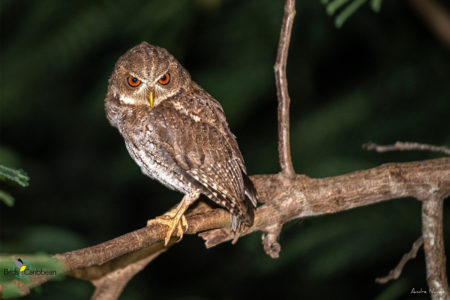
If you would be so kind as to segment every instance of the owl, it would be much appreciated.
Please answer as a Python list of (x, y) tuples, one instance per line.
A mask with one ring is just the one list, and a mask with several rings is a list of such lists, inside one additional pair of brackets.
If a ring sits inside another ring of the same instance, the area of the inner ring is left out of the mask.
[(203, 195), (230, 212), (231, 220), (231, 231), (235, 234), (240, 230), (242, 225), (252, 226), (254, 219), (254, 213), (257, 203), (257, 195), (254, 186), (249, 178), (235, 137), (231, 132), (227, 123), (223, 109), (218, 101), (192, 80), (188, 71), (165, 49), (143, 42), (128, 51), (118, 59), (110, 79), (105, 101), (106, 116), (111, 125), (117, 128), (124, 139), (126, 147), (130, 155), (139, 166), (143, 174), (162, 183), (169, 188), (181, 192), (184, 196), (179, 204), (165, 214), (149, 221), (148, 225), (156, 222), (168, 226), (164, 241), (166, 246), (175, 230), (181, 238), (187, 225), (184, 214), (190, 205)]

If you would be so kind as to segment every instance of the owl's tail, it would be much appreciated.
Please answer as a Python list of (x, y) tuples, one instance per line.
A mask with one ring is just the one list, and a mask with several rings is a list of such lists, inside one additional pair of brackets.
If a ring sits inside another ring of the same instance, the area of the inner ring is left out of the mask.
[(251, 206), (249, 205), (249, 210), (254, 211), (254, 210), (257, 206), (258, 199), (257, 198), (257, 192), (252, 181), (250, 179), (244, 172), (243, 175), (245, 192), (246, 202), (249, 202), (250, 200)]
[(257, 197), (257, 193), (253, 183), (247, 175), (242, 171), (243, 181), (244, 179), (245, 197), (244, 201), (246, 212), (242, 215), (239, 216), (231, 214), (231, 230), (234, 232), (239, 231), (241, 223), (245, 223), (247, 226), (251, 227), (254, 222), (254, 212), (258, 202)]

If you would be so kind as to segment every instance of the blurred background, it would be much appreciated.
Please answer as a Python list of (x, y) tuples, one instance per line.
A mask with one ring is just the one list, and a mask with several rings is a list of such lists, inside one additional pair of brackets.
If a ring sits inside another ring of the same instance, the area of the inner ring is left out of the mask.
[[(72, 1), (34, 0), (2, 0), (0, 4), (1, 20), (0, 49), (0, 113), (1, 121), (0, 164), (25, 169), (31, 179), (29, 187), (23, 188), (1, 182), (1, 188), (17, 198), (12, 208), (0, 203), (0, 253), (57, 253), (94, 245), (144, 226), (147, 220), (163, 213), (181, 199), (181, 195), (144, 176), (128, 154), (121, 136), (105, 119), (103, 103), (108, 79), (119, 56), (142, 41), (165, 47), (189, 70), (193, 78), (223, 104), (231, 129), (236, 135), (250, 174), (279, 173), (277, 146), (276, 94), (273, 71), (283, 11), (283, 1), (263, 0), (168, 0), (164, 1), (120, 0)], [(341, 29), (337, 29), (321, 1), (298, 1), (287, 70), (291, 99), (291, 140), (295, 171), (314, 177), (327, 177), (376, 166), (383, 163), (430, 159), (441, 155), (418, 152), (407, 152), (379, 154), (362, 150), (361, 145), (369, 141), (387, 145), (399, 140), (450, 146), (450, 51), (408, 1), (384, 1), (378, 14), (365, 4), (349, 18)], [(224, 244), (207, 251), (199, 237), (188, 236), (153, 262), (129, 283), (120, 299), (410, 299), (430, 296), (411, 294), (411, 288), (427, 290), (423, 252), (406, 266), (400, 278), (385, 285), (374, 284), (374, 279), (387, 274), (421, 234), (420, 203), (412, 199), (400, 199), (336, 214), (286, 223), (280, 238), (282, 249), (279, 259), (271, 259), (263, 252), (259, 233), (241, 238), (236, 245)], [(90, 283), (68, 277), (63, 280), (47, 283), (23, 299), (89, 299), (94, 289)], [(450, 249), (450, 208), (445, 206), (446, 250)], [(448, 1), (436, 1), (450, 10)]]

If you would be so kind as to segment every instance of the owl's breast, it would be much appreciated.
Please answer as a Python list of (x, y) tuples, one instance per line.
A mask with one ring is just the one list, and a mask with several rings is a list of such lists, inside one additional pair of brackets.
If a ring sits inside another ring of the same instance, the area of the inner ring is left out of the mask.
[(125, 141), (126, 147), (130, 155), (141, 169), (142, 173), (153, 179), (156, 179), (169, 188), (185, 193), (190, 193), (193, 189), (190, 182), (186, 178), (184, 172), (173, 160), (166, 147), (162, 146), (163, 141), (160, 135), (156, 133), (151, 121), (147, 120), (133, 126), (129, 126), (122, 124), (119, 129)]

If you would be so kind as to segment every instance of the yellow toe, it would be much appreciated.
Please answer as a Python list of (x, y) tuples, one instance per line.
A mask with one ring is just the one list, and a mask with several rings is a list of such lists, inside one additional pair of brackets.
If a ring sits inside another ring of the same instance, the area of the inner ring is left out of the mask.
[[(180, 219), (175, 218), (169, 214), (165, 214), (154, 219), (150, 220), (147, 221), (147, 226), (149, 226), (155, 224), (164, 225), (168, 227), (168, 229), (165, 235), (164, 240), (164, 244), (166, 247), (169, 243), (171, 238), (175, 231), (176, 229), (176, 234), (174, 234), (180, 238), (176, 241), (180, 241), (182, 239), (184, 232), (187, 228), (187, 223), (186, 219), (183, 215)], [(182, 228), (186, 228), (184, 231)]]

